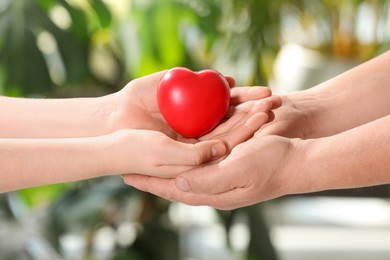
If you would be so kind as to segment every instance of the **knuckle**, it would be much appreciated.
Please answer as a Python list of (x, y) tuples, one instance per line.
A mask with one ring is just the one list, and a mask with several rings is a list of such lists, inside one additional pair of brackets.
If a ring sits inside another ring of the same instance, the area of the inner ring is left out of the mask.
[(203, 163), (205, 159), (205, 157), (203, 153), (199, 150), (193, 150), (195, 151), (191, 152), (192, 161), (195, 165), (199, 165)]

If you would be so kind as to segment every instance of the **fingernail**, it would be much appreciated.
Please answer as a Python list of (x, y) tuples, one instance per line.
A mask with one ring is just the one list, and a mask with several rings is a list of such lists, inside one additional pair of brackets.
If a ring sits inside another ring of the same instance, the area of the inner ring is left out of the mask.
[(214, 145), (213, 145), (211, 149), (212, 153), (213, 158), (214, 157), (218, 157), (224, 155), (226, 152), (226, 148), (224, 144), (219, 143)]
[(176, 184), (177, 188), (181, 190), (181, 191), (188, 192), (190, 189), (189, 185), (186, 179), (182, 177), (178, 177), (176, 180)]

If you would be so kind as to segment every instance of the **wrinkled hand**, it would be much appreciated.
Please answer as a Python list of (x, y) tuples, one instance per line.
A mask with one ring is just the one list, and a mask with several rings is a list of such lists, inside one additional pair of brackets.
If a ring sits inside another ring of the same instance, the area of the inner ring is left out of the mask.
[(200, 141), (221, 139), (227, 146), (227, 150), (231, 151), (236, 145), (245, 141), (252, 137), (255, 132), (262, 126), (270, 120), (268, 113), (274, 104), (271, 97), (270, 97), (259, 100), (256, 100), (245, 102), (236, 106), (231, 106), (231, 110), (227, 113), (226, 121), (222, 123), (209, 133), (199, 138)]
[[(274, 103), (279, 104), (279, 106), (275, 109), (270, 112), (270, 116), (274, 120), (270, 120), (270, 122), (262, 126), (260, 130), (256, 132), (256, 136), (277, 135), (292, 138), (302, 138), (304, 139), (313, 137), (313, 126), (312, 124), (313, 118), (310, 113), (311, 113), (310, 108), (302, 106), (301, 97), (297, 95), (291, 94), (293, 95), (282, 95), (278, 97), (274, 96)], [(280, 106), (281, 102), (284, 105)]]
[(127, 184), (142, 190), (170, 200), (180, 202), (191, 205), (206, 205), (225, 210), (251, 205), (263, 201), (278, 197), (289, 193), (292, 189), (293, 185), (297, 184), (303, 180), (289, 174), (290, 167), (289, 162), (295, 154), (297, 148), (295, 139), (290, 139), (278, 136), (266, 136), (262, 137), (253, 138), (244, 143), (237, 145), (225, 159), (213, 162), (194, 169), (180, 175), (175, 179), (164, 179), (153, 177), (137, 175), (127, 175), (124, 180)]

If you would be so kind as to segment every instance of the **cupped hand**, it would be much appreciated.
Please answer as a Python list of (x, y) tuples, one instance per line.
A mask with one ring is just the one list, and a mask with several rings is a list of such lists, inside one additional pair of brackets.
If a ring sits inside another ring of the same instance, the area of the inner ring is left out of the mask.
[[(157, 90), (160, 80), (166, 71), (163, 71), (145, 76), (134, 80), (130, 82), (120, 91), (115, 94), (116, 111), (113, 121), (116, 129), (128, 128), (137, 129), (146, 129), (160, 131), (175, 139), (180, 137), (166, 122), (159, 110), (157, 102)], [(231, 88), (235, 83), (234, 79), (230, 77), (226, 77), (226, 78)]]
[(210, 160), (219, 158), (226, 154), (226, 146), (221, 140), (213, 140), (198, 142), (193, 144), (180, 142), (172, 139), (159, 131), (130, 129), (124, 129), (115, 132), (103, 137), (108, 148), (103, 157), (103, 161), (107, 161), (104, 167), (105, 171), (114, 174), (124, 174), (130, 172), (137, 172), (137, 173), (165, 178), (172, 177), (189, 170)]
[[(120, 91), (113, 95), (114, 99), (113, 104), (115, 113), (112, 118), (113, 126), (114, 131), (125, 128), (140, 129), (146, 129), (159, 131), (167, 135), (176, 140), (178, 139), (185, 140), (171, 128), (166, 122), (160, 112), (157, 103), (157, 89), (159, 82), (165, 71), (161, 71), (150, 75), (133, 80)], [(234, 88), (235, 82), (233, 78), (227, 76), (226, 78), (231, 88), (231, 97), (230, 110), (232, 111), (239, 104), (247, 101), (261, 99), (271, 96), (271, 91), (265, 87), (256, 87), (252, 88), (246, 87)]]
[(274, 96), (274, 103), (277, 107), (271, 112), (270, 117), (272, 117), (271, 121), (261, 127), (259, 131), (256, 132), (255, 136), (277, 135), (285, 137), (294, 138), (302, 138), (304, 139), (313, 137), (313, 116), (311, 116), (311, 112), (310, 108), (307, 108), (301, 105), (305, 102), (300, 102), (300, 97), (297, 97), (297, 95), (290, 95), (286, 95)]
[[(114, 149), (115, 161), (119, 163), (117, 173), (133, 173), (156, 176), (164, 178), (174, 177), (183, 172), (187, 171), (208, 161), (217, 159), (225, 155), (238, 144), (250, 138), (262, 125), (268, 121), (268, 114), (266, 113), (272, 106), (271, 101), (267, 99), (248, 102), (236, 107), (231, 113), (230, 118), (221, 124), (214, 130), (207, 135), (199, 139), (190, 139), (186, 140), (182, 137), (175, 140), (161, 132), (148, 130), (125, 129), (113, 133), (111, 139), (116, 149)], [(138, 167), (130, 167), (134, 165)]]
[(135, 175), (127, 175), (124, 180), (127, 184), (144, 191), (149, 192), (172, 201), (176, 201), (191, 205), (206, 205), (225, 210), (243, 207), (274, 198), (287, 194), (292, 190), (292, 186), (297, 185), (304, 180), (296, 177), (289, 173), (294, 171), (290, 163), (294, 156), (297, 149), (296, 140), (277, 136), (266, 136), (262, 137), (253, 138), (244, 143), (237, 145), (225, 159), (207, 164), (193, 169), (180, 175), (174, 179), (163, 179), (154, 177)]
[[(143, 130), (125, 129), (112, 134), (116, 149), (114, 154), (117, 162), (124, 162), (117, 172), (122, 174), (125, 173), (135, 173), (145, 175), (157, 176), (163, 178), (167, 178), (174, 177), (181, 173), (189, 170), (206, 162), (217, 159), (225, 155), (235, 146), (251, 137), (262, 125), (268, 121), (268, 116), (266, 112), (271, 106), (270, 100), (265, 99), (263, 100), (248, 102), (236, 108), (229, 119), (220, 125), (213, 131), (199, 140), (195, 139), (191, 139), (183, 141), (179, 139), (175, 140), (160, 132), (149, 130)], [(138, 165), (138, 167), (130, 167), (130, 165)], [(132, 164), (125, 164), (129, 161)]]

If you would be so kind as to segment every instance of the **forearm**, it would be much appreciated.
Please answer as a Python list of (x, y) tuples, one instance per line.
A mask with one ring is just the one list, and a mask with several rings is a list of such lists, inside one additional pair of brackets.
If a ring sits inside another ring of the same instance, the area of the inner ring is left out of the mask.
[(334, 136), (317, 139), (305, 140), (301, 141), (303, 145), (299, 145), (296, 159), (291, 167), (293, 174), (302, 185), (297, 185), (295, 193), (318, 191), (330, 189), (341, 189), (377, 185), (390, 183), (390, 162), (389, 158), (390, 152), (390, 115), (379, 119), (353, 129)]
[(0, 192), (4, 192), (34, 186), (73, 181), (98, 177), (107, 174), (104, 163), (109, 157), (104, 148), (104, 138), (76, 138), (74, 139), (0, 139)]
[(293, 103), (302, 111), (307, 111), (310, 122), (311, 131), (307, 137), (313, 138), (333, 135), (390, 114), (390, 51), (381, 55), (336, 77), (308, 90), (298, 93), (294, 93), (286, 96), (292, 99)]
[(80, 98), (58, 99), (33, 99), (0, 97), (0, 138), (50, 138), (73, 137), (82, 137), (102, 135), (112, 131), (111, 119), (115, 105), (113, 101), (113, 95), (96, 98)]

